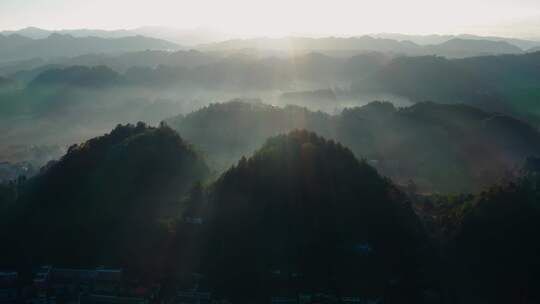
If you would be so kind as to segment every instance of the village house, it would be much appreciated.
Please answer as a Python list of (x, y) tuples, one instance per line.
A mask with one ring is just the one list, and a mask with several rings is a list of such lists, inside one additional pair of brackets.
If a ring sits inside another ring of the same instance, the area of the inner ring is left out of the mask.
[(212, 303), (211, 298), (211, 293), (209, 292), (193, 291), (181, 291), (177, 293), (174, 303), (177, 304), (208, 304)]
[(75, 301), (79, 301), (82, 295), (89, 295), (91, 294), (105, 296), (116, 296), (121, 291), (122, 273), (122, 269), (107, 269), (103, 267), (99, 267), (95, 269), (86, 269), (58, 268), (50, 266), (42, 266), (34, 272), (33, 285), (35, 292), (34, 303), (50, 303), (51, 298), (64, 302)]
[(17, 283), (18, 279), (18, 272), (0, 272), (0, 304), (8, 304), (15, 303), (17, 299), (18, 295)]

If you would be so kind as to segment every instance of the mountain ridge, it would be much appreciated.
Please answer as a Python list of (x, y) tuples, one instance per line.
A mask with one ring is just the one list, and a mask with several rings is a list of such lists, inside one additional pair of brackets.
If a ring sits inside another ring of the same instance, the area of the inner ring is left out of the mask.
[(424, 45), (420, 45), (408, 40), (399, 41), (385, 38), (378, 38), (366, 35), (366, 36), (344, 38), (336, 37), (315, 38), (299, 37), (268, 38), (237, 39), (198, 46), (202, 50), (225, 51), (248, 49), (255, 49), (281, 51), (286, 51), (290, 49), (298, 51), (332, 51), (383, 52), (415, 56), (432, 54), (450, 57), (464, 57), (501, 54), (518, 54), (523, 53), (522, 49), (505, 41), (497, 41), (456, 38), (450, 39), (439, 44)]
[(235, 100), (229, 103), (214, 104), (180, 117), (170, 119), (165, 122), (179, 132), (182, 136), (207, 152), (210, 160), (226, 168), (241, 156), (251, 153), (269, 137), (296, 129), (306, 129), (343, 144), (351, 149), (357, 157), (370, 160), (381, 173), (392, 178), (399, 184), (406, 184), (410, 178), (425, 192), (442, 192), (475, 191), (514, 174), (514, 169), (522, 164), (528, 156), (540, 153), (540, 133), (526, 123), (504, 115), (486, 112), (465, 104), (440, 104), (425, 102), (398, 109), (388, 102), (373, 102), (365, 106), (346, 109), (337, 115), (315, 112), (299, 106), (276, 107), (252, 101)]
[(181, 48), (176, 44), (163, 40), (142, 36), (141, 35), (116, 38), (84, 37), (77, 37), (67, 34), (52, 33), (45, 38), (39, 39), (35, 39), (27, 38), (17, 34), (7, 35), (9, 36), (0, 35), (0, 58), (4, 61), (12, 61), (35, 58), (70, 57), (82, 55), (90, 53), (116, 53), (130, 51), (153, 49), (157, 49), (168, 50)]

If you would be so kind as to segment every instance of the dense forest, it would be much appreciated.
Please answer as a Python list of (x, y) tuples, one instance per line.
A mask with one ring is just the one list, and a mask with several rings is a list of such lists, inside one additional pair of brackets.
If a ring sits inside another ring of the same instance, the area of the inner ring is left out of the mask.
[(292, 295), (298, 292), (311, 293), (326, 291), (342, 296), (350, 296), (359, 293), (369, 298), (380, 298), (383, 293), (389, 302), (399, 299), (413, 301), (424, 284), (425, 266), (420, 261), (430, 255), (425, 246), (426, 236), (407, 199), (387, 180), (379, 176), (375, 170), (364, 162), (359, 162), (347, 148), (305, 131), (294, 132), (269, 139), (251, 158), (243, 158), (217, 180), (208, 194), (207, 210), (200, 211), (211, 221), (207, 266), (210, 283), (218, 293), (230, 296), (233, 301), (263, 300), (267, 296), (278, 293), (282, 296)]
[(2, 267), (15, 267), (24, 274), (37, 265), (52, 263), (65, 266), (122, 265), (131, 275), (148, 280), (183, 283), (194, 271), (204, 278), (201, 284), (217, 297), (240, 303), (264, 301), (270, 297), (323, 292), (341, 297), (356, 296), (392, 303), (412, 302), (417, 303), (474, 303), (486, 298), (492, 303), (539, 300), (536, 277), (540, 269), (536, 260), (540, 249), (533, 240), (540, 231), (540, 215), (538, 207), (538, 158), (529, 158), (516, 178), (475, 195), (420, 194), (412, 187), (401, 187), (381, 176), (364, 160), (358, 160), (349, 148), (310, 132), (299, 130), (269, 138), (251, 157), (244, 157), (219, 176), (211, 174), (205, 162), (194, 149), (167, 126), (149, 127), (142, 124), (119, 126), (108, 134), (71, 147), (61, 159), (46, 166), (37, 176), (3, 185), (0, 192), (2, 216), (2, 238), (7, 246), (2, 252)]
[[(540, 41), (489, 36), (377, 34), (351, 37), (258, 37), (219, 40), (190, 36), (148, 26), (138, 29), (113, 31), (80, 29), (51, 31), (34, 28), (0, 32), (0, 282), (0, 303), (97, 304), (85, 302), (90, 292), (75, 279), (70, 284), (71, 301), (52, 283), (41, 296), (35, 280), (37, 269), (63, 268), (74, 273), (91, 269), (123, 273), (122, 288), (101, 294), (109, 304), (261, 303), (284, 304), (333, 303), (373, 304), (378, 303), (540, 303), (540, 246), (536, 238), (540, 232)], [(16, 290), (16, 302), (3, 301), (9, 290)], [(15, 272), (17, 277), (12, 286), (4, 287)], [(184, 46), (185, 40), (202, 43)]]
[(135, 125), (118, 126), (108, 134), (71, 147), (59, 161), (49, 163), (33, 178), (10, 184), (11, 189), (2, 189), (2, 238), (7, 245), (2, 251), (2, 267), (19, 266), (33, 266), (49, 263), (64, 266), (90, 267), (96, 265), (122, 265), (146, 275), (156, 275), (164, 270), (163, 260), (167, 253), (167, 246), (171, 238), (168, 221), (173, 220), (182, 210), (181, 199), (192, 186), (205, 180), (210, 174), (209, 168), (200, 156), (172, 130), (164, 126), (153, 128), (140, 123)]
[(17, 145), (66, 146), (102, 134), (116, 125), (144, 121), (154, 125), (166, 118), (179, 113), (184, 115), (216, 101), (222, 102), (236, 98), (259, 98), (266, 103), (281, 106), (292, 104), (331, 114), (339, 114), (346, 108), (362, 106), (374, 100), (389, 100), (399, 107), (409, 106), (417, 102), (431, 101), (437, 103), (463, 103), (488, 112), (496, 112), (526, 121), (534, 127), (538, 125), (538, 111), (536, 103), (539, 90), (538, 58), (540, 53), (475, 57), (458, 59), (428, 56), (420, 57), (401, 57), (394, 54), (370, 52), (346, 56), (332, 56), (315, 52), (285, 56), (270, 56), (238, 53), (228, 54), (205, 52), (197, 50), (171, 52), (150, 50), (118, 54), (91, 54), (67, 58), (58, 62), (36, 61), (0, 65), (0, 135), (3, 145), (0, 149), (0, 154), (6, 160), (7, 149)]
[(539, 95), (540, 89), (538, 85), (540, 76), (538, 65), (540, 54), (539, 52), (522, 55), (489, 56), (459, 59), (448, 59), (441, 57), (407, 57), (397, 58), (371, 76), (369, 80), (357, 82), (352, 89), (364, 95), (366, 91), (384, 91), (407, 97), (415, 101), (422, 101), (429, 100), (447, 103), (462, 102), (486, 109), (519, 116), (532, 121), (535, 125), (538, 123), (539, 111), (536, 101)]
[(307, 129), (338, 141), (351, 148), (357, 157), (368, 160), (384, 174), (391, 177), (400, 184), (407, 184), (411, 179), (423, 192), (461, 192), (476, 191), (516, 175), (527, 157), (540, 153), (540, 135), (537, 130), (523, 122), (504, 115), (486, 112), (463, 104), (445, 105), (430, 103), (418, 103), (409, 107), (397, 108), (388, 102), (374, 102), (362, 107), (348, 108), (338, 115), (331, 115), (320, 112), (313, 112), (304, 107), (290, 106), (284, 108), (266, 105), (253, 100), (214, 104), (189, 114), (170, 119), (167, 123), (189, 141), (202, 148), (216, 168), (227, 168), (243, 155), (251, 153), (269, 137), (299, 128)]

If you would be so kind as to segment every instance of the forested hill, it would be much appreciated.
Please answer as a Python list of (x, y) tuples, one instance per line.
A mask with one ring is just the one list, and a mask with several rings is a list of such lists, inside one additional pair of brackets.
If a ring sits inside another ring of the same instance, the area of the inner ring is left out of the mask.
[(439, 231), (444, 237), (437, 236), (441, 241), (444, 254), (450, 262), (448, 272), (444, 275), (445, 285), (449, 287), (457, 303), (508, 303), (512, 302), (537, 303), (540, 299), (539, 279), (540, 265), (537, 258), (540, 254), (540, 245), (535, 240), (540, 231), (540, 160), (537, 156), (528, 159), (523, 168), (521, 176), (507, 183), (503, 183), (489, 188), (476, 196), (470, 195), (440, 196), (425, 198), (414, 204), (427, 225), (427, 230), (435, 234)]
[[(190, 286), (194, 272), (199, 279), (196, 287), (211, 291), (213, 297), (240, 303), (265, 302), (271, 298), (323, 293), (339, 297), (358, 296), (371, 301), (383, 300), (388, 303), (477, 303), (487, 299), (491, 303), (507, 303), (522, 299), (535, 303), (539, 298), (537, 276), (540, 268), (536, 260), (540, 249), (534, 237), (540, 232), (539, 193), (540, 159), (529, 157), (519, 177), (475, 195), (426, 195), (409, 186), (406, 194), (342, 144), (301, 129), (269, 138), (249, 158), (243, 157), (210, 184), (208, 167), (197, 153), (169, 127), (152, 128), (141, 124), (116, 127), (111, 133), (71, 147), (63, 158), (44, 167), (37, 177), (0, 186), (0, 238), (5, 245), (0, 255), (0, 266), (20, 271), (22, 278), (29, 279), (32, 267), (47, 264), (70, 267), (92, 267), (99, 265), (123, 267), (127, 277), (168, 284), (176, 291), (177, 286)], [(374, 103), (334, 117), (293, 109), (307, 120), (332, 121), (338, 133), (353, 116), (363, 122), (351, 130), (369, 129), (369, 121), (376, 120), (390, 129), (400, 120), (399, 128), (423, 127), (441, 136), (445, 129), (470, 128), (473, 120), (489, 126), (495, 120), (501, 140), (506, 140), (505, 129), (517, 122), (498, 118), (467, 106), (422, 104), (399, 110), (387, 103)], [(286, 110), (254, 104), (253, 109), (262, 113)], [(245, 111), (253, 105), (237, 102), (234, 106)], [(518, 133), (527, 134), (528, 125), (522, 125)], [(425, 143), (415, 152), (432, 147)], [(511, 147), (519, 147), (519, 142), (507, 142)]]
[[(130, 106), (120, 105), (123, 109), (138, 112), (142, 106), (132, 100), (157, 97), (166, 99), (178, 95), (177, 108), (190, 108), (191, 103), (184, 100), (200, 98), (200, 105), (214, 100), (233, 98), (237, 96), (260, 96), (270, 102), (290, 102), (307, 106), (313, 109), (324, 109), (330, 112), (348, 105), (360, 104), (375, 99), (390, 99), (410, 102), (465, 103), (490, 112), (498, 112), (524, 119), (536, 126), (540, 120), (540, 109), (537, 101), (540, 97), (540, 77), (539, 70), (540, 53), (476, 57), (463, 59), (448, 59), (432, 56), (392, 58), (382, 54), (364, 54), (346, 58), (329, 56), (318, 53), (311, 53), (287, 57), (259, 57), (251, 55), (220, 56), (199, 52), (142, 52), (105, 59), (88, 57), (76, 59), (60, 65), (45, 66), (6, 75), (15, 82), (15, 86), (0, 95), (0, 115), (14, 118), (23, 115), (47, 112), (55, 114), (67, 107), (63, 102), (67, 101), (73, 115), (78, 115), (89, 107), (96, 108), (97, 116), (106, 116), (101, 105), (116, 105), (130, 101)], [(284, 93), (279, 101), (272, 100), (273, 96)], [(123, 112), (114, 110), (119, 118)], [(84, 102), (88, 98), (93, 102)]]
[(387, 180), (379, 176), (375, 170), (364, 162), (358, 161), (351, 151), (339, 144), (306, 131), (294, 131), (288, 134), (271, 138), (251, 157), (242, 159), (230, 169), (210, 188), (208, 205), (201, 213), (210, 223), (207, 256), (203, 263), (202, 273), (208, 276), (210, 287), (218, 294), (238, 303), (245, 303), (252, 298), (262, 301), (269, 295), (287, 296), (324, 290), (332, 294), (345, 295), (360, 294), (369, 299), (385, 299), (391, 302), (397, 299), (414, 302), (420, 296), (419, 292), (425, 285), (426, 266), (429, 254), (423, 229), (406, 198)]
[(527, 175), (512, 183), (492, 188), (478, 196), (473, 202), (466, 203), (460, 210), (464, 210), (463, 219), (455, 239), (458, 263), (465, 268), (464, 279), (461, 285), (470, 297), (477, 300), (486, 299), (493, 303), (515, 302), (519, 299), (527, 299), (531, 304), (540, 301), (540, 282), (538, 278), (540, 271), (540, 264), (537, 259), (540, 254), (540, 244), (534, 241), (540, 232), (540, 180), (537, 167), (535, 172)]
[(382, 173), (391, 177), (397, 182), (404, 184), (411, 178), (424, 191), (458, 192), (479, 190), (486, 186), (513, 175), (527, 157), (540, 153), (540, 134), (524, 122), (499, 114), (485, 112), (469, 106), (459, 104), (449, 105), (430, 103), (420, 103), (409, 107), (397, 109), (391, 103), (375, 102), (362, 107), (348, 109), (335, 116), (294, 106), (282, 108), (251, 102), (234, 101), (229, 103), (214, 104), (187, 115), (171, 119), (166, 122), (183, 136), (206, 152), (211, 162), (219, 168), (225, 169), (243, 155), (249, 155), (269, 137), (298, 128), (304, 128), (336, 140), (351, 148), (357, 157), (369, 159)]
[(404, 57), (395, 59), (365, 80), (357, 82), (353, 89), (358, 94), (364, 94), (368, 92), (387, 92), (406, 97), (414, 101), (424, 101), (428, 100), (444, 103), (465, 103), (478, 106), (489, 111), (497, 111), (509, 114), (518, 115), (538, 124), (540, 113), (539, 101), (540, 96), (540, 52), (521, 55), (510, 55), (478, 57), (462, 59), (447, 59), (440, 57)]
[(191, 187), (207, 178), (210, 171), (201, 157), (172, 130), (164, 126), (154, 128), (141, 124), (118, 126), (108, 134), (71, 147), (65, 156), (43, 168), (40, 174), (18, 186), (18, 199), (7, 206), (6, 211), (1, 213), (3, 226), (1, 239), (8, 240), (11, 245), (2, 252), (2, 266), (12, 266), (49, 264), (86, 267), (97, 265), (112, 265), (125, 266), (128, 270), (151, 275), (162, 271), (163, 261), (170, 235), (167, 226), (159, 223), (160, 219), (174, 218), (180, 214), (182, 197)]
[(6, 77), (1, 77), (0, 75), (0, 90), (6, 89), (11, 87), (15, 85), (15, 81)]
[(230, 102), (212, 104), (185, 116), (181, 115), (170, 119), (165, 122), (190, 141), (201, 148), (215, 165), (223, 170), (236, 162), (241, 156), (250, 154), (262, 145), (268, 137), (287, 132), (297, 128), (304, 128), (317, 131), (322, 135), (329, 136), (331, 131), (329, 123), (331, 116), (320, 112), (311, 112), (305, 108), (294, 106), (282, 108), (261, 103), (257, 100), (234, 100)]

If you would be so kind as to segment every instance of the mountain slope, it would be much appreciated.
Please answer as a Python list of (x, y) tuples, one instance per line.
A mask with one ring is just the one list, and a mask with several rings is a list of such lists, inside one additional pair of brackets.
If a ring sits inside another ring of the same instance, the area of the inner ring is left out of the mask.
[(68, 35), (56, 34), (56, 33), (42, 39), (32, 39), (16, 35), (4, 36), (0, 35), (0, 61), (10, 61), (28, 59), (38, 57), (42, 58), (61, 57), (70, 57), (93, 53), (115, 53), (131, 51), (141, 51), (149, 49), (162, 50), (178, 49), (179, 45), (163, 40), (141, 36), (135, 36), (116, 38), (83, 37), (79, 38)]
[(340, 145), (306, 131), (295, 131), (269, 139), (251, 158), (241, 160), (237, 165), (225, 172), (211, 189), (207, 208), (203, 209), (210, 226), (208, 256), (203, 263), (203, 270), (216, 293), (241, 303), (255, 299), (262, 301), (271, 297), (322, 292), (345, 296), (361, 295), (370, 299), (384, 299), (390, 302), (398, 298), (412, 300), (416, 298), (422, 281), (421, 264), (416, 262), (424, 252), (420, 247), (425, 240), (421, 225), (402, 195), (389, 183), (364, 162), (359, 162), (349, 150)]
[(523, 53), (522, 49), (505, 41), (497, 41), (473, 39), (455, 38), (444, 41), (438, 44), (428, 45), (419, 45), (407, 40), (397, 40), (381, 38), (374, 38), (370, 36), (362, 36), (358, 37), (342, 38), (337, 37), (315, 38), (294, 37), (280, 38), (260, 38), (240, 40), (242, 39), (230, 40), (201, 46), (200, 48), (204, 50), (221, 51), (239, 51), (249, 49), (272, 51), (286, 51), (291, 49), (302, 52), (316, 51), (321, 52), (342, 52), (346, 51), (367, 52), (379, 52), (413, 56), (424, 55), (435, 55), (456, 58), (460, 58), (474, 56), (504, 54), (518, 54)]
[(425, 47), (428, 51), (439, 56), (450, 57), (467, 57), (487, 55), (506, 54), (519, 54), (523, 52), (523, 50), (516, 46), (504, 41), (475, 40), (471, 39), (455, 38), (437, 45), (430, 45)]
[(540, 153), (540, 134), (528, 124), (506, 116), (487, 112), (465, 105), (443, 105), (432, 103), (421, 103), (397, 110), (392, 104), (376, 102), (364, 106), (344, 110), (341, 114), (334, 116), (293, 106), (282, 108), (262, 104), (235, 101), (230, 103), (212, 105), (187, 115), (171, 119), (166, 122), (177, 130), (185, 138), (203, 149), (218, 168), (225, 168), (243, 155), (250, 154), (269, 137), (298, 128), (304, 128), (338, 141), (351, 148), (357, 157), (371, 160), (382, 173), (393, 178), (397, 182), (404, 185), (411, 177), (423, 191), (474, 191), (512, 174), (528, 156)]
[(2, 253), (3, 266), (34, 266), (46, 263), (70, 266), (118, 265), (142, 274), (148, 275), (163, 272), (163, 260), (171, 236), (166, 226), (159, 223), (160, 219), (174, 218), (179, 215), (182, 207), (180, 200), (193, 185), (205, 179), (208, 174), (208, 168), (202, 159), (173, 131), (167, 127), (151, 128), (141, 123), (135, 126), (129, 125), (116, 127), (111, 133), (90, 140), (80, 145), (74, 145), (58, 162), (49, 164), (40, 174), (21, 185), (17, 202), (10, 211), (2, 215), (4, 228), (9, 227), (9, 235), (2, 235), (2, 239), (9, 240), (12, 246)]
[(531, 158), (534, 168), (525, 167), (524, 176), (510, 183), (490, 188), (473, 199), (456, 208), (460, 220), (452, 244), (456, 250), (457, 263), (463, 272), (464, 281), (460, 282), (463, 294), (473, 302), (480, 299), (493, 303), (506, 303), (520, 298), (525, 302), (537, 302), (540, 298), (540, 283), (537, 279), (540, 269), (537, 258), (540, 253), (540, 245), (535, 240), (540, 232), (540, 210), (538, 201), (540, 181), (538, 173), (538, 158)]
[(456, 35), (412, 35), (393, 33), (381, 33), (373, 35), (375, 37), (390, 39), (401, 41), (406, 40), (411, 41), (420, 45), (427, 45), (440, 44), (453, 39), (463, 39), (476, 40), (493, 41), (495, 42), (500, 41), (507, 42), (520, 48), (523, 50), (526, 50), (536, 46), (540, 45), (539, 41), (512, 38), (492, 36), (482, 36), (466, 34)]
[(119, 74), (104, 66), (87, 67), (77, 66), (73, 66), (62, 69), (58, 68), (48, 69), (38, 74), (35, 79), (30, 82), (28, 88), (32, 89), (36, 87), (57, 86), (76, 87), (104, 87), (118, 85), (121, 79)]
[(130, 29), (110, 30), (88, 29), (77, 29), (49, 30), (33, 27), (29, 27), (13, 31), (2, 31), (0, 33), (5, 35), (16, 34), (34, 39), (43, 39), (54, 33), (71, 35), (75, 37), (89, 37), (112, 38), (119, 38), (139, 35), (161, 39), (177, 43), (181, 45), (195, 45), (203, 43), (207, 43), (224, 40), (231, 36), (221, 32), (210, 29), (200, 28), (181, 30), (175, 28), (148, 26)]
[(283, 50), (288, 48), (298, 50), (310, 51), (339, 50), (349, 50), (372, 51), (402, 53), (400, 52), (413, 53), (419, 50), (419, 46), (409, 42), (400, 42), (389, 39), (385, 39), (373, 38), (369, 36), (361, 36), (363, 37), (343, 38), (332, 37), (324, 38), (309, 38), (299, 37), (277, 38), (265, 38), (243, 39), (230, 40), (201, 46), (202, 49), (226, 51), (225, 50), (255, 49), (272, 50)]
[(3, 90), (13, 88), (16, 84), (17, 83), (13, 80), (12, 79), (0, 76), (0, 91)]
[(524, 118), (536, 124), (540, 116), (540, 110), (537, 100), (540, 95), (540, 74), (538, 70), (540, 53), (529, 53), (531, 54), (515, 55), (487, 56), (462, 59), (447, 59), (429, 56), (421, 57), (398, 58), (367, 78), (357, 82), (353, 89), (358, 95), (377, 92), (385, 92), (409, 98), (413, 101), (423, 101), (430, 100), (443, 103), (456, 103), (460, 102), (478, 106), (489, 111), (496, 111)]
[(167, 120), (167, 124), (179, 132), (184, 138), (188, 139), (207, 153), (210, 160), (216, 163), (217, 167), (223, 170), (236, 162), (241, 156), (250, 154), (263, 144), (267, 138), (299, 128), (303, 128), (317, 131), (324, 135), (332, 135), (328, 123), (330, 118), (329, 114), (311, 112), (304, 108), (291, 106), (284, 109), (264, 104), (256, 100), (234, 100), (227, 103), (215, 103), (184, 116), (178, 116)]

